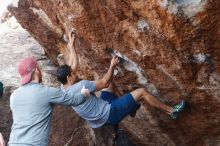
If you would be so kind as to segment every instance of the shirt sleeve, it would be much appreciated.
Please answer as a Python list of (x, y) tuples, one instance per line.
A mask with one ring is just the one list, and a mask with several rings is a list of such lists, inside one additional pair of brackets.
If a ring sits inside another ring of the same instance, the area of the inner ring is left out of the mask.
[(63, 105), (76, 106), (77, 106), (85, 102), (87, 97), (83, 96), (84, 95), (80, 93), (76, 94), (65, 92), (60, 89), (51, 87), (48, 87), (48, 97), (47, 95), (49, 102), (50, 103)]
[(96, 91), (96, 85), (94, 81), (91, 81), (85, 80), (84, 79), (83, 84), (85, 87), (86, 88), (91, 92), (92, 92), (92, 93)]

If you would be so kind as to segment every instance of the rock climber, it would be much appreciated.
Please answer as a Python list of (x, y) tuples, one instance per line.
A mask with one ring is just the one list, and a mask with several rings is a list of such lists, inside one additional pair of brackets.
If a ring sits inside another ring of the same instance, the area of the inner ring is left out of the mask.
[[(110, 66), (107, 72), (102, 79), (93, 81), (85, 80), (79, 80), (76, 74), (77, 70), (78, 62), (78, 56), (76, 50), (75, 43), (76, 37), (75, 33), (69, 32), (69, 43), (67, 47), (69, 51), (70, 56), (68, 61), (68, 65), (63, 65), (59, 67), (56, 74), (58, 79), (61, 83), (61, 88), (64, 92), (69, 93), (78, 93), (82, 87), (88, 88), (90, 92), (90, 96), (83, 104), (76, 106), (71, 106), (81, 117), (87, 121), (92, 128), (97, 128), (102, 126), (106, 124), (111, 125), (117, 125), (121, 121), (128, 115), (134, 112), (138, 109), (140, 105), (140, 101), (145, 101), (150, 105), (162, 111), (171, 116), (172, 119), (176, 119), (179, 114), (183, 109), (185, 105), (184, 99), (180, 103), (173, 107), (168, 106), (159, 101), (158, 99), (145, 90), (145, 88), (140, 88), (119, 97), (115, 94), (115, 89), (114, 84), (112, 84), (113, 73), (115, 68), (119, 62), (119, 57), (113, 57), (111, 61)], [(98, 98), (94, 93), (98, 91), (102, 91)]]

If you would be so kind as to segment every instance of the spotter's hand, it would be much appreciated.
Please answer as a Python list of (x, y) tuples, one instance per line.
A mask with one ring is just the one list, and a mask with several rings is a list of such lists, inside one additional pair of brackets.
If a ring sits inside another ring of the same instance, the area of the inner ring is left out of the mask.
[(89, 97), (90, 95), (90, 93), (88, 89), (87, 88), (86, 89), (84, 85), (81, 90), (81, 92), (85, 97)]

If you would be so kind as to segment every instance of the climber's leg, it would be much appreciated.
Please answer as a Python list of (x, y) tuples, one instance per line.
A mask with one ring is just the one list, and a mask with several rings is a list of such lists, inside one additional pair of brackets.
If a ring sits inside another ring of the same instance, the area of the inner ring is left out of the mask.
[[(109, 102), (110, 104), (113, 100), (114, 102), (117, 98), (118, 100), (118, 97), (122, 96), (122, 95), (118, 89), (113, 81), (112, 81), (108, 88), (106, 88), (102, 89), (100, 97), (102, 99)], [(136, 112), (140, 107), (140, 103), (137, 108), (136, 108), (128, 114), (132, 117), (135, 117), (136, 113)]]
[(137, 89), (131, 92), (132, 96), (133, 96), (135, 101), (140, 102), (142, 100), (146, 101), (148, 103), (153, 107), (155, 107), (167, 113), (167, 114), (171, 114), (173, 110), (173, 108), (166, 105), (161, 102), (156, 98), (153, 96), (143, 88), (138, 88), (140, 89)]
[(178, 113), (182, 111), (185, 105), (185, 102), (183, 101), (179, 104), (177, 105), (173, 108), (164, 104), (161, 102), (155, 97), (148, 92), (143, 88), (138, 88), (140, 89), (137, 89), (131, 92), (132, 95), (135, 101), (139, 102), (143, 100), (144, 101), (151, 105), (153, 107), (155, 107), (161, 110), (170, 115), (173, 119), (177, 119), (176, 118), (178, 114)]
[(132, 93), (128, 93), (111, 102), (110, 112), (109, 117), (106, 123), (106, 124), (110, 124), (113, 125), (117, 124), (122, 120), (128, 115), (136, 110), (140, 107), (140, 104), (136, 102), (131, 94)]
[(119, 97), (123, 95), (119, 90), (113, 81), (112, 82), (110, 85), (111, 88), (112, 86), (113, 92), (114, 94), (118, 96), (116, 97)]
[(115, 93), (115, 89), (113, 81), (112, 84), (111, 82), (108, 88), (106, 88), (102, 89), (100, 96), (100, 98), (104, 100), (109, 102), (110, 103), (118, 98), (118, 97)]

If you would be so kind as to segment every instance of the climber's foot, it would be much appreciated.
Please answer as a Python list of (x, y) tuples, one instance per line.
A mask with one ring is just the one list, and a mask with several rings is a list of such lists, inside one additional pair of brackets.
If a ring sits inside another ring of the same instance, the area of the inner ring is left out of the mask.
[(176, 119), (180, 113), (182, 110), (183, 112), (183, 110), (185, 106), (185, 102), (183, 99), (180, 103), (174, 106), (173, 111), (171, 114), (171, 118), (174, 119)]

